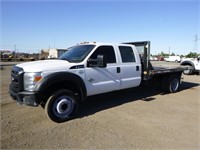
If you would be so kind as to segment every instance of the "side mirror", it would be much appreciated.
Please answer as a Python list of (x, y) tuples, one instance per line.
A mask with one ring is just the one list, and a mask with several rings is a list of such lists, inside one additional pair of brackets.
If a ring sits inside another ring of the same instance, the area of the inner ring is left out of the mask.
[(92, 59), (90, 58), (87, 63), (87, 67), (101, 67), (99, 68), (107, 67), (107, 60), (105, 56), (106, 55), (97, 55), (97, 59)]
[(98, 55), (97, 58), (97, 67), (102, 67), (100, 68), (107, 67), (107, 60), (105, 55)]

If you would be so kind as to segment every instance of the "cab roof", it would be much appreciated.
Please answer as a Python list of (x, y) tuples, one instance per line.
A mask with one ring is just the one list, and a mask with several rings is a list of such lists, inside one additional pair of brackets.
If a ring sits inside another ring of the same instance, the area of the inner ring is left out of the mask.
[(83, 42), (77, 45), (98, 45), (96, 46), (105, 45), (114, 45), (112, 46), (116, 45), (114, 46), (118, 45), (116, 46), (120, 45), (129, 46), (133, 46), (133, 44), (125, 43), (115, 43), (101, 42)]

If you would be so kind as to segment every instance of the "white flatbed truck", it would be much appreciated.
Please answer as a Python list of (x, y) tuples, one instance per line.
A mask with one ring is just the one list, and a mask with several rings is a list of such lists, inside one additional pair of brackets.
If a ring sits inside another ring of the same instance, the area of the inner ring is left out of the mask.
[(184, 70), (192, 68), (186, 66), (182, 66), (173, 68), (156, 68), (152, 66), (149, 60), (150, 52), (150, 41), (144, 41), (142, 42), (130, 42), (121, 44), (103, 43), (83, 43), (72, 47), (57, 60), (44, 60), (19, 64), (13, 67), (11, 73), (10, 96), (20, 104), (32, 106), (42, 106), (44, 107), (48, 117), (53, 121), (60, 122), (66, 121), (74, 117), (80, 103), (86, 100), (88, 96), (100, 94), (118, 90), (136, 87), (140, 86), (144, 82), (153, 82), (160, 83), (163, 89), (172, 93), (177, 91), (181, 82), (181, 75)]

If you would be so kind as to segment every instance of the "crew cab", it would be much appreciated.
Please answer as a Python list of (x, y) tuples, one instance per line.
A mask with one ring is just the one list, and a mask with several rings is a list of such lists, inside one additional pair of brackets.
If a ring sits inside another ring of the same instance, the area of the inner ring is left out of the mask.
[(138, 87), (145, 82), (155, 82), (160, 83), (163, 89), (172, 93), (177, 91), (179, 87), (182, 73), (185, 69), (190, 69), (190, 68), (182, 66), (174, 68), (165, 68), (153, 67), (149, 61), (150, 51), (150, 41), (144, 41), (142, 42), (129, 42), (121, 44), (105, 43), (91, 43), (87, 42), (70, 47), (67, 52), (62, 55), (58, 60), (45, 60), (18, 64), (12, 68), (11, 76), (12, 80), (10, 86), (10, 94), (12, 98), (21, 104), (33, 106), (37, 106), (41, 105), (45, 110), (48, 116), (52, 121), (59, 122), (67, 121), (73, 117), (78, 110), (78, 106), (90, 96), (128, 88)]

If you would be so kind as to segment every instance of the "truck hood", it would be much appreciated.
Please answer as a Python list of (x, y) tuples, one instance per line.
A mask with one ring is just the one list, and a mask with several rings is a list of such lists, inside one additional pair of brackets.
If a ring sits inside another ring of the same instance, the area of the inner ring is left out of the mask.
[(23, 68), (24, 72), (36, 72), (51, 71), (62, 70), (66, 70), (70, 68), (70, 67), (74, 65), (74, 63), (69, 63), (68, 61), (64, 60), (43, 60), (39, 61), (30, 62), (19, 64), (16, 66)]

